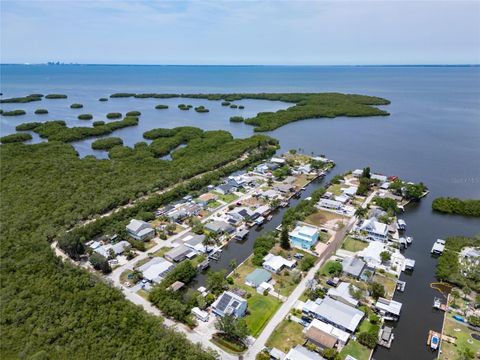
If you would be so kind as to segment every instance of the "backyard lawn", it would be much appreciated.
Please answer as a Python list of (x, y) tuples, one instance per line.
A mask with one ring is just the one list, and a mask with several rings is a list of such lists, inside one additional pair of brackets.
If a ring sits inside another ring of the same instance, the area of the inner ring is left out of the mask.
[(341, 248), (348, 251), (353, 252), (357, 252), (362, 250), (368, 246), (368, 243), (366, 242), (355, 239), (349, 236), (347, 236), (344, 240)]
[(370, 358), (370, 354), (371, 350), (364, 346), (353, 340), (350, 340), (340, 353), (340, 355), (341, 359), (345, 359), (346, 355), (350, 355), (353, 357), (358, 360), (367, 360)]
[(248, 327), (250, 331), (252, 336), (257, 337), (270, 319), (280, 306), (281, 302), (275, 298), (271, 296), (265, 296), (260, 294), (254, 293), (248, 300), (248, 314), (245, 318)]
[[(439, 357), (439, 359), (460, 359), (459, 352), (468, 347), (472, 350), (474, 354), (480, 351), (480, 341), (472, 338), (470, 334), (475, 333), (474, 331), (469, 329), (468, 327), (453, 319), (453, 314), (449, 313), (446, 316), (444, 327), (444, 334), (456, 338), (456, 343), (454, 344), (449, 343), (443, 340), (441, 343), (441, 348), (442, 352)], [(480, 333), (477, 331), (476, 334), (480, 336)]]
[(297, 286), (301, 279), (301, 274), (296, 275), (297, 277), (297, 281), (295, 281), (295, 270), (289, 271), (284, 270), (279, 274), (273, 274), (273, 279), (275, 280), (275, 284), (274, 288), (277, 293), (284, 296), (289, 296)]
[(216, 201), (212, 201), (207, 204), (208, 208), (214, 209), (220, 206), (221, 206), (221, 202), (220, 204), (219, 202), (215, 200)]
[(392, 299), (393, 296), (395, 291), (396, 285), (396, 280), (394, 280), (386, 276), (379, 274), (375, 274), (372, 280), (383, 285), (385, 289), (385, 298), (390, 299)]
[(228, 203), (232, 202), (237, 199), (238, 199), (238, 196), (232, 193), (223, 195), (223, 194), (216, 193), (217, 196), (218, 194), (218, 198), (226, 203)]
[(292, 348), (299, 344), (304, 344), (306, 340), (303, 335), (303, 331), (304, 327), (295, 321), (291, 321), (283, 320), (275, 329), (267, 341), (266, 346), (270, 348), (274, 347), (286, 353)]
[(165, 254), (166, 253), (172, 249), (172, 247), (170, 247), (166, 246), (153, 253), (149, 254), (155, 257), (163, 257)]
[(333, 195), (338, 196), (342, 194), (342, 185), (340, 184), (333, 184), (325, 190), (328, 192), (331, 192)]
[(314, 213), (308, 216), (304, 221), (305, 222), (311, 224), (315, 226), (321, 226), (328, 222), (328, 221), (335, 220), (342, 220), (347, 218), (343, 216), (332, 212), (321, 210), (319, 210)]

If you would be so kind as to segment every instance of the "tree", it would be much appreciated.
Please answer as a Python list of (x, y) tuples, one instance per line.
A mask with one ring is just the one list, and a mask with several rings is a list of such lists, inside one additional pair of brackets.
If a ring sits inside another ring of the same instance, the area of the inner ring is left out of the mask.
[(380, 254), (381, 262), (384, 263), (388, 262), (391, 258), (391, 255), (389, 251), (382, 251)]
[(85, 247), (79, 235), (72, 232), (69, 232), (64, 234), (59, 238), (57, 243), (60, 248), (68, 254), (71, 258), (75, 260), (79, 260), (81, 255), (85, 254)]
[(237, 261), (235, 258), (231, 260), (229, 264), (231, 269), (232, 270), (234, 275), (236, 274), (236, 269), (238, 265), (237, 262)]
[(209, 291), (216, 295), (220, 294), (227, 286), (227, 281), (225, 278), (225, 270), (220, 270), (222, 271), (216, 271), (218, 272), (212, 271), (208, 272), (206, 282), (206, 286)]
[(107, 259), (103, 256), (99, 254), (95, 253), (91, 255), (89, 260), (93, 267), (97, 270), (102, 271), (102, 273), (106, 274), (110, 273), (112, 269), (111, 268), (109, 264)]
[(359, 343), (366, 346), (371, 349), (375, 348), (377, 344), (378, 340), (378, 335), (371, 332), (367, 332), (365, 331), (358, 334), (357, 339)]
[(172, 223), (168, 223), (170, 224), (167, 224), (165, 228), (166, 232), (170, 235), (173, 234), (173, 233), (176, 229), (176, 225)]
[(202, 241), (202, 246), (203, 244), (205, 248), (205, 252), (209, 251), (208, 250), (208, 246), (212, 245), (214, 242), (212, 238), (211, 239), (210, 235), (206, 235)]
[(244, 319), (236, 319), (234, 316), (227, 315), (219, 318), (215, 325), (215, 328), (224, 334), (228, 338), (241, 341), (243, 342), (249, 334), (248, 328), (246, 323)]
[(332, 276), (340, 274), (342, 272), (343, 268), (341, 263), (337, 261), (331, 260), (329, 260), (325, 265), (325, 271), (328, 275), (332, 275)]
[(280, 238), (280, 245), (283, 249), (288, 250), (291, 248), (290, 243), (288, 229), (288, 227), (283, 225)]
[(369, 288), (371, 296), (375, 299), (377, 299), (380, 297), (384, 297), (385, 295), (385, 289), (383, 285), (379, 283), (375, 282), (373, 282), (369, 284)]
[(167, 287), (172, 284), (176, 281), (180, 281), (186, 284), (190, 282), (194, 278), (196, 274), (196, 269), (193, 265), (190, 260), (185, 260), (176, 266), (172, 271), (168, 273), (165, 279), (162, 283), (164, 283)]
[(306, 254), (302, 260), (301, 260), (299, 265), (301, 270), (304, 271), (306, 271), (310, 269), (315, 263), (316, 258), (312, 255), (308, 254)]
[(359, 218), (360, 219), (362, 219), (366, 217), (368, 213), (368, 208), (360, 207), (358, 208), (357, 208), (355, 212), (355, 216)]
[(452, 297), (453, 301), (452, 305), (455, 306), (456, 306), (456, 299), (457, 301), (460, 297), (460, 294), (458, 290), (457, 289), (453, 289), (450, 294)]
[(332, 348), (327, 348), (323, 350), (321, 354), (325, 359), (330, 360), (335, 360), (340, 359), (340, 357), (338, 351)]
[(371, 178), (370, 167), (366, 167), (363, 169), (362, 176), (364, 178)]

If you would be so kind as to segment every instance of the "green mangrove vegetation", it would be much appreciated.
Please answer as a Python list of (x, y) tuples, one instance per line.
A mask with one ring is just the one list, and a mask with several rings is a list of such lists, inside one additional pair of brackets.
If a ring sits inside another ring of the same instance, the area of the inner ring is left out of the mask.
[(123, 141), (121, 138), (117, 137), (108, 137), (106, 138), (98, 139), (93, 142), (91, 146), (93, 150), (108, 150), (114, 147), (114, 146), (123, 145)]
[(117, 119), (122, 117), (122, 114), (117, 112), (114, 112), (106, 114), (106, 118), (111, 119)]
[(209, 112), (209, 109), (208, 109), (203, 106), (197, 106), (199, 107), (195, 107), (194, 109), (196, 112), (203, 113)]
[(15, 133), (13, 134), (8, 135), (1, 137), (0, 136), (0, 141), (2, 144), (15, 143), (27, 141), (32, 139), (32, 135), (27, 133)]
[(168, 105), (159, 104), (155, 106), (155, 109), (160, 109), (158, 110), (164, 109), (168, 109)]
[(274, 112), (262, 112), (251, 118), (245, 119), (245, 123), (254, 126), (254, 131), (259, 132), (266, 131), (270, 131), (294, 121), (317, 118), (334, 118), (340, 116), (355, 117), (378, 116), (386, 116), (390, 114), (386, 111), (374, 106), (391, 104), (389, 100), (378, 97), (352, 94), (330, 93), (251, 93), (229, 94), (153, 94), (118, 93), (110, 95), (113, 97), (159, 98), (191, 98), (221, 101), (223, 106), (229, 106), (234, 101), (245, 99), (251, 99), (277, 101), (292, 103), (293, 105), (287, 109)]
[(48, 121), (33, 129), (33, 131), (39, 134), (41, 138), (46, 138), (50, 141), (72, 142), (82, 140), (91, 137), (95, 137), (109, 134), (118, 129), (126, 127), (138, 125), (138, 118), (134, 117), (127, 117), (120, 121), (116, 121), (93, 127), (75, 127), (69, 128), (64, 121)]
[(91, 124), (95, 127), (96, 126), (100, 126), (105, 124), (105, 121), (95, 121)]
[(68, 96), (64, 94), (49, 94), (44, 97), (47, 99), (66, 99)]
[(17, 116), (24, 115), (27, 113), (23, 110), (11, 110), (9, 111), (2, 111), (2, 116)]
[(93, 119), (93, 115), (91, 114), (81, 114), (76, 117), (80, 120), (91, 120)]
[(230, 108), (235, 108), (233, 109), (238, 108), (238, 105), (234, 104), (233, 104), (232, 105), (231, 103)]
[(126, 113), (126, 116), (135, 116), (137, 117), (141, 115), (141, 112), (139, 111), (130, 111)]
[(238, 109), (244, 109), (244, 105), (240, 105), (239, 104)]
[(40, 109), (36, 109), (34, 113), (35, 114), (37, 115), (48, 114), (48, 110), (47, 109), (39, 108)]
[(245, 119), (241, 116), (233, 116), (229, 118), (230, 122), (243, 122), (244, 120)]
[(181, 110), (190, 110), (192, 107), (192, 105), (188, 104), (189, 105), (183, 104), (179, 104), (178, 107)]
[(83, 104), (75, 103), (74, 103), (70, 105), (70, 108), (74, 109), (78, 109), (83, 108)]
[(4, 99), (0, 99), (0, 103), (26, 103), (36, 101), (41, 101), (43, 96), (42, 94), (33, 94), (22, 97), (17, 97)]
[(103, 97), (99, 98), (100, 103), (101, 102), (105, 102), (108, 101), (108, 98)]
[(435, 199), (432, 203), (432, 209), (436, 211), (448, 214), (453, 214), (467, 216), (480, 217), (480, 199), (463, 199), (448, 197), (440, 197)]
[[(92, 354), (101, 359), (120, 358), (131, 359), (148, 357), (159, 359), (213, 360), (212, 356), (186, 341), (185, 337), (161, 326), (161, 321), (128, 301), (118, 289), (108, 286), (96, 276), (56, 257), (49, 245), (59, 234), (82, 221), (131, 201), (143, 195), (175, 185), (173, 189), (151, 197), (72, 231), (72, 236), (85, 242), (99, 234), (116, 233), (121, 234), (130, 218), (148, 219), (158, 207), (204, 187), (239, 169), (271, 156), (275, 150), (276, 142), (268, 137), (256, 135), (246, 139), (226, 139), (225, 132), (201, 132), (171, 161), (158, 160), (143, 144), (124, 153), (113, 161), (88, 157), (81, 159), (71, 145), (56, 141), (36, 144), (8, 144), (0, 146), (0, 166), (2, 193), (1, 211), (2, 311), (2, 341), (0, 345), (3, 358), (18, 358), (19, 354), (26, 358), (91, 358)], [(244, 152), (252, 152), (250, 157), (242, 159)], [(125, 147), (116, 145), (110, 152)], [(201, 177), (191, 178), (203, 173)]]
[(29, 131), (34, 129), (39, 126), (43, 124), (42, 122), (26, 122), (28, 123), (23, 123), (16, 126), (16, 131)]

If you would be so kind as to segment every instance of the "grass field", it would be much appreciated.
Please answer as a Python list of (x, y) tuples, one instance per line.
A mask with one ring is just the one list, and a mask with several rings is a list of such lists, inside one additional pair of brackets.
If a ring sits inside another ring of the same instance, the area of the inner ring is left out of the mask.
[(225, 351), (234, 354), (240, 354), (246, 350), (246, 348), (243, 344), (237, 343), (232, 342), (219, 335), (215, 334), (212, 338), (211, 341)]
[(469, 348), (474, 354), (480, 351), (480, 341), (473, 339), (470, 334), (474, 333), (474, 331), (469, 329), (468, 327), (453, 319), (453, 314), (449, 313), (446, 316), (444, 328), (444, 334), (456, 338), (456, 343), (452, 344), (442, 340), (441, 347), (442, 352), (438, 359), (449, 360), (463, 359), (460, 355), (461, 352), (465, 351), (465, 348)]
[(215, 200), (216, 201), (212, 201), (207, 204), (208, 208), (214, 209), (220, 206), (221, 206), (221, 202), (220, 204), (219, 202)]
[(265, 296), (260, 294), (254, 293), (248, 300), (248, 308), (249, 314), (245, 318), (247, 325), (250, 330), (252, 336), (257, 337), (265, 326), (269, 320), (281, 305), (280, 301), (271, 296)]
[(373, 281), (379, 283), (383, 285), (385, 289), (385, 297), (391, 300), (395, 291), (396, 283), (396, 281), (386, 276), (379, 274), (375, 274), (373, 278)]
[(345, 250), (353, 252), (357, 252), (362, 250), (368, 246), (368, 243), (366, 242), (355, 239), (349, 236), (347, 236), (344, 240), (341, 248)]
[(304, 221), (305, 222), (311, 224), (315, 226), (321, 226), (325, 224), (327, 222), (333, 220), (340, 220), (345, 219), (345, 217), (341, 215), (331, 212), (322, 210), (318, 210), (318, 211), (308, 216)]
[(369, 359), (371, 350), (364, 346), (353, 340), (350, 340), (340, 353), (340, 358), (344, 360), (347, 355), (350, 355), (356, 359), (359, 360), (367, 360)]
[(151, 254), (152, 256), (157, 257), (163, 257), (165, 254), (166, 253), (172, 249), (172, 247), (170, 247), (166, 246)]
[(274, 347), (286, 353), (292, 348), (299, 344), (304, 344), (306, 340), (303, 335), (303, 331), (304, 327), (296, 322), (292, 321), (283, 320), (275, 329), (267, 341), (266, 346), (272, 348)]
[(214, 194), (218, 195), (218, 199), (219, 199), (225, 202), (225, 203), (229, 203), (234, 201), (234, 200), (238, 199), (238, 196), (232, 193), (223, 195), (224, 194), (216, 193)]
[(342, 185), (340, 184), (333, 184), (325, 190), (328, 192), (331, 192), (333, 195), (338, 196), (342, 194)]

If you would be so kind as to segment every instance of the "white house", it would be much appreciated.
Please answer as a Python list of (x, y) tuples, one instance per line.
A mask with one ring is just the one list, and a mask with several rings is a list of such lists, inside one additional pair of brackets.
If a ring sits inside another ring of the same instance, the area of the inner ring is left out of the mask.
[(143, 241), (148, 240), (153, 238), (155, 234), (155, 230), (153, 229), (152, 225), (144, 221), (132, 219), (126, 227), (127, 233), (132, 237), (137, 240)]
[(384, 316), (393, 318), (394, 320), (398, 320), (402, 307), (402, 303), (393, 300), (389, 300), (384, 298), (379, 298), (376, 303), (375, 307), (379, 312), (380, 314)]
[(161, 257), (154, 257), (149, 261), (145, 264), (139, 267), (138, 271), (142, 272), (144, 279), (145, 279), (151, 282), (158, 283), (162, 281), (166, 274), (174, 268), (175, 265)]
[(350, 290), (351, 287), (353, 291), (358, 291), (358, 288), (346, 282), (341, 282), (337, 287), (333, 287), (328, 290), (327, 295), (334, 299), (342, 302), (348, 305), (357, 306), (359, 302), (359, 301), (352, 296)]
[(372, 268), (376, 268), (378, 266), (382, 263), (380, 254), (387, 249), (384, 243), (378, 242), (370, 242), (367, 247), (362, 250), (358, 254), (358, 256), (364, 259), (368, 266)]
[(226, 315), (231, 315), (237, 318), (242, 317), (245, 315), (247, 308), (247, 300), (229, 291), (223, 292), (212, 305), (212, 311), (216, 314), (222, 317)]
[(276, 256), (272, 254), (267, 254), (264, 258), (263, 267), (267, 270), (276, 273), (280, 272), (282, 269), (286, 267), (286, 268), (291, 269), (295, 267), (296, 261), (294, 260), (288, 260), (284, 258), (281, 256)]
[(367, 240), (381, 241), (383, 242), (387, 241), (388, 235), (388, 225), (377, 221), (378, 220), (374, 217), (366, 220), (361, 221), (357, 226), (356, 230), (360, 232), (367, 232), (366, 239)]
[(316, 207), (319, 208), (324, 208), (334, 210), (338, 210), (342, 208), (343, 204), (339, 201), (336, 200), (324, 199), (323, 198), (319, 200)]

